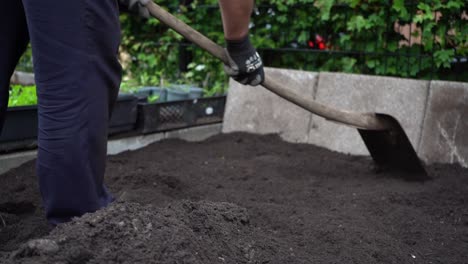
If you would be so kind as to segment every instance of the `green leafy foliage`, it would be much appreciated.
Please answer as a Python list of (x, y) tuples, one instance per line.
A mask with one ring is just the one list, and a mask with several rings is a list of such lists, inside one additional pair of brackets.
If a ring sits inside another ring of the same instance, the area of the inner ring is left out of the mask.
[[(468, 81), (467, 74), (445, 74), (453, 67), (455, 58), (467, 56), (468, 40), (468, 20), (465, 13), (467, 9), (466, 0), (432, 0), (410, 1), (397, 0), (393, 1), (377, 0), (316, 0), (314, 1), (272, 1), (257, 1), (258, 6), (263, 12), (254, 17), (255, 26), (252, 30), (257, 48), (289, 48), (293, 42), (299, 43), (299, 48), (306, 49), (304, 39), (313, 39), (316, 33), (326, 38), (327, 51), (315, 51), (315, 55), (306, 55), (303, 50), (301, 57), (292, 52), (283, 55), (278, 52), (274, 56), (268, 55), (265, 59), (268, 65), (274, 66), (318, 71), (325, 70), (428, 79), (445, 79), (463, 81)], [(274, 45), (264, 45), (264, 38), (274, 39)], [(269, 24), (273, 25), (268, 32), (257, 29)], [(261, 9), (262, 4), (269, 7)], [(283, 17), (290, 18), (285, 21)]]
[[(125, 67), (125, 81), (135, 80), (138, 85), (145, 86), (152, 86), (156, 85), (168, 87), (172, 84), (190, 84), (204, 87), (208, 94), (223, 93), (228, 80), (223, 71), (222, 66), (217, 60), (199, 48), (195, 48), (186, 41), (180, 35), (154, 19), (146, 20), (127, 14), (122, 14), (121, 21), (123, 35), (121, 51), (130, 55), (131, 60)], [(175, 15), (183, 21), (199, 30), (218, 43), (224, 43), (221, 18), (218, 7), (214, 4), (218, 1), (205, 1), (201, 3), (194, 1), (189, 5), (179, 4), (168, 0), (158, 1), (159, 5), (166, 7), (168, 11)], [(187, 63), (187, 71), (181, 71), (179, 63), (183, 54), (188, 54)]]
[(20, 59), (17, 65), (16, 69), (20, 71), (28, 72), (32, 72), (33, 70), (32, 55), (32, 51), (30, 45), (28, 45), (28, 47), (21, 58)]
[[(468, 75), (456, 73), (454, 61), (457, 57), (467, 58), (468, 54), (468, 34), (467, 5), (466, 0), (423, 0), (417, 1), (387, 0), (257, 0), (251, 24), (251, 39), (261, 54), (267, 66), (316, 71), (334, 71), (428, 79), (444, 79), (462, 81), (468, 81)], [(122, 37), (121, 54), (127, 54), (129, 59), (121, 61), (124, 66), (123, 90), (132, 91), (138, 86), (162, 86), (167, 87), (171, 84), (188, 84), (205, 88), (205, 95), (223, 94), (226, 90), (228, 78), (224, 73), (221, 63), (207, 53), (185, 41), (182, 37), (155, 19), (146, 20), (133, 15), (123, 14), (121, 18)], [(159, 0), (158, 4), (219, 44), (224, 45), (221, 17), (216, 0), (194, 0), (188, 4), (184, 1)], [(327, 47), (326, 51), (312, 50), (307, 47), (307, 41), (314, 38), (317, 33), (325, 38)], [(179, 63), (185, 59), (187, 68), (181, 70)]]
[(10, 90), (9, 92), (9, 96), (8, 107), (24, 106), (31, 105), (36, 105), (37, 103), (36, 88), (35, 86), (29, 86), (13, 85)]
[(159, 95), (152, 95), (148, 97), (147, 96), (147, 101), (148, 103), (152, 103), (157, 102), (160, 97)]

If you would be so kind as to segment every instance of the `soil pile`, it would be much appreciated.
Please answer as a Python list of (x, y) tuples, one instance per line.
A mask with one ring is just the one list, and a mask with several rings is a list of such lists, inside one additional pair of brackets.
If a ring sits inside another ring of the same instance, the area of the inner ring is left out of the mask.
[(435, 165), (426, 167), (432, 180), (425, 182), (405, 182), (400, 173), (378, 172), (373, 169), (373, 162), (367, 157), (344, 155), (311, 145), (286, 143), (274, 135), (256, 135), (234, 133), (215, 136), (203, 142), (190, 143), (179, 140), (166, 140), (137, 151), (123, 153), (109, 158), (106, 179), (109, 187), (120, 202), (96, 213), (87, 215), (50, 232), (44, 218), (32, 162), (0, 176), (0, 263), (75, 263), (152, 263), (214, 263), (419, 263), (468, 264), (468, 170), (455, 165)]
[(71, 223), (59, 226), (46, 237), (28, 242), (12, 255), (11, 263), (261, 263), (270, 262), (277, 251), (263, 247), (263, 241), (259, 242), (252, 234), (252, 229), (249, 224), (249, 218), (245, 209), (229, 203), (196, 202), (184, 201), (172, 204), (164, 208), (157, 208), (150, 205), (144, 206), (134, 203), (118, 202), (107, 208), (93, 214), (88, 214)]

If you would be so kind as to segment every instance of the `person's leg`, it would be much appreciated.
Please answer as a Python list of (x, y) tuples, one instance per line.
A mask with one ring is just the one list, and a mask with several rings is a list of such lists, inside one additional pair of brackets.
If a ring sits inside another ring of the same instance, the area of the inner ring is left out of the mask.
[(22, 2), (20, 1), (4, 1), (0, 10), (0, 133), (1, 133), (8, 103), (10, 79), (17, 63), (19, 59), (24, 52), (29, 41), (28, 32)]
[(121, 77), (121, 68), (117, 58), (118, 47), (120, 39), (120, 29), (117, 4), (116, 0), (23, 0), (25, 8), (33, 54), (38, 97), (39, 124), (37, 173), (48, 220), (53, 224), (61, 223), (88, 212), (92, 212), (108, 205), (113, 199), (104, 186), (103, 179), (105, 170), (108, 120), (111, 106), (116, 99)]

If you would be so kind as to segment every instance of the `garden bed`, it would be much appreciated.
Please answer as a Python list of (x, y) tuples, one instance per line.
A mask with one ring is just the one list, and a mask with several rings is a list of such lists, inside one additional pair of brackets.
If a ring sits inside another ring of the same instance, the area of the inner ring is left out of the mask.
[[(438, 165), (426, 167), (433, 180), (424, 183), (404, 182), (397, 173), (375, 173), (368, 158), (340, 154), (310, 145), (285, 143), (274, 135), (258, 136), (240, 133), (215, 136), (203, 142), (190, 143), (179, 140), (164, 140), (137, 151), (123, 153), (109, 158), (106, 181), (119, 200), (108, 208), (58, 227), (51, 232), (44, 219), (32, 162), (0, 176), (0, 263), (133, 263), (400, 263), (467, 263), (468, 233), (468, 170), (458, 166)], [(28, 244), (24, 242), (34, 238), (47, 238)]]

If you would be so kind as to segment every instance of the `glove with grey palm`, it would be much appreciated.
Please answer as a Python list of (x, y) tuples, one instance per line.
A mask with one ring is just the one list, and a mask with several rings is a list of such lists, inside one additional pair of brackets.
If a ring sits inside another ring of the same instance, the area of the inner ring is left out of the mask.
[(263, 64), (261, 58), (255, 49), (250, 42), (249, 37), (247, 36), (240, 40), (226, 40), (226, 52), (229, 62), (228, 66), (225, 63), (224, 68), (225, 72), (235, 80), (243, 84), (246, 84), (254, 86), (261, 84), (264, 80), (264, 73)]
[(121, 10), (125, 10), (131, 13), (137, 14), (140, 16), (144, 18), (149, 18), (150, 14), (147, 8), (146, 9), (146, 5), (150, 0), (119, 0), (119, 5), (121, 9)]

